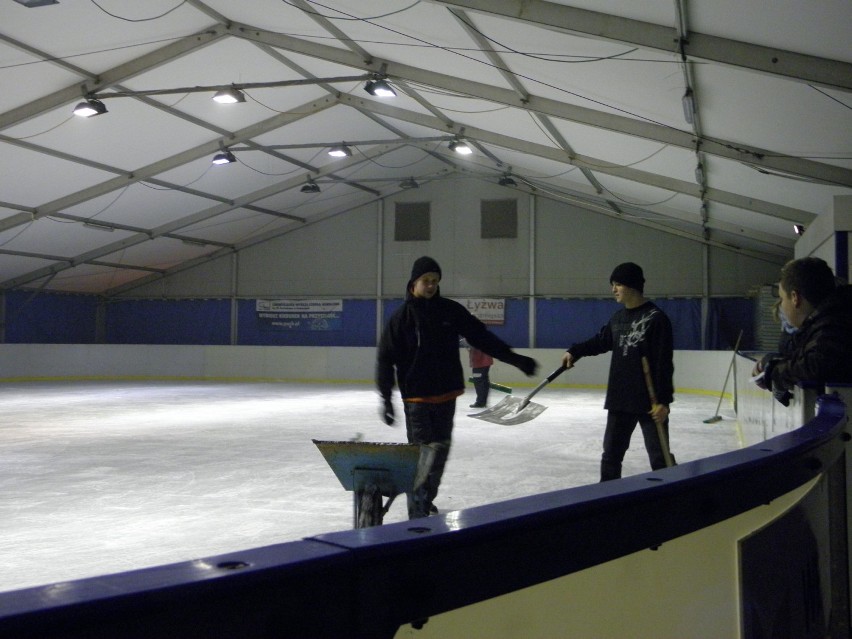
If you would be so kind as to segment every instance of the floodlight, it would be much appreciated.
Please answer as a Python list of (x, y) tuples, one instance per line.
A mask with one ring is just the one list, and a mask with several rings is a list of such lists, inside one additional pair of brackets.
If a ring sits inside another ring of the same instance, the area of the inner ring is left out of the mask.
[(449, 144), (449, 148), (453, 151), (461, 155), (469, 155), (473, 153), (472, 149), (465, 141), (459, 140), (454, 140)]
[(221, 104), (227, 104), (242, 103), (246, 101), (243, 92), (234, 88), (228, 88), (216, 92), (212, 98), (215, 101)]
[(688, 124), (693, 124), (696, 111), (696, 107), (693, 90), (688, 87), (682, 98), (682, 105), (685, 119)]
[(331, 148), (328, 152), (329, 155), (337, 158), (348, 157), (352, 155), (352, 151), (348, 146), (344, 145), (339, 145)]
[(367, 82), (364, 88), (364, 90), (375, 97), (386, 98), (396, 97), (396, 93), (390, 84), (385, 79), (375, 79)]
[(223, 151), (218, 153), (213, 157), (212, 163), (216, 165), (220, 165), (237, 162), (236, 158), (232, 152), (228, 150)]
[(73, 111), (75, 115), (86, 118), (107, 113), (106, 106), (100, 100), (94, 99), (87, 99), (77, 104)]

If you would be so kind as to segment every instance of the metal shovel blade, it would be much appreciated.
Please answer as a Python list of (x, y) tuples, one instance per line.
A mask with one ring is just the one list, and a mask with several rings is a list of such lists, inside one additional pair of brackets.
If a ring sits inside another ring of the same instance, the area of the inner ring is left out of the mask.
[(535, 394), (559, 375), (567, 369), (565, 367), (561, 367), (552, 373), (544, 380), (525, 398), (519, 398), (511, 396), (507, 397), (492, 407), (478, 413), (468, 415), (470, 417), (498, 424), (511, 425), (524, 423), (533, 419), (546, 410), (545, 406), (530, 401)]
[(468, 415), (470, 417), (498, 424), (509, 425), (524, 423), (533, 419), (547, 409), (543, 405), (532, 402), (528, 402), (522, 407), (525, 401), (524, 399), (510, 396), (505, 398), (500, 402), (492, 407), (479, 413)]

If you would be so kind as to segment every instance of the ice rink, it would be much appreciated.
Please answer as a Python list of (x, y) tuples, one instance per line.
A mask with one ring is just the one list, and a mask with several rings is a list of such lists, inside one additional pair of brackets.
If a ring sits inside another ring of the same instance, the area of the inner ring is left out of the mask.
[[(312, 440), (405, 442), (401, 405), (396, 394), (397, 426), (391, 428), (378, 419), (378, 396), (371, 385), (345, 384), (186, 382), (148, 382), (9, 382), (0, 385), (0, 492), (0, 592), (193, 559), (299, 539), (321, 533), (352, 528), (352, 493), (345, 491)], [(458, 400), (453, 447), (436, 505), (443, 512), (597, 482), (604, 420), (603, 391), (559, 387), (555, 382), (534, 397), (548, 409), (534, 420), (514, 427), (467, 418), (474, 395), (472, 387)], [(721, 403), (721, 422), (703, 423), (715, 414), (719, 396), (678, 393), (671, 411), (671, 450), (680, 463), (738, 449), (737, 425), (728, 399)], [(624, 476), (650, 471), (638, 427), (624, 464)], [(395, 501), (383, 521), (390, 523), (406, 520), (404, 495)], [(530, 392), (531, 387), (514, 388), (513, 396), (522, 397)], [(489, 405), (507, 396), (492, 390)]]

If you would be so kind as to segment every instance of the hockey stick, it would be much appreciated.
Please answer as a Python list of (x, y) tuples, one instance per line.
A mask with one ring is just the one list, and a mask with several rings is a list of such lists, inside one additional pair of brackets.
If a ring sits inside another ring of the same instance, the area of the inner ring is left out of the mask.
[[(642, 356), (642, 366), (646, 385), (652, 404), (652, 409), (658, 405), (658, 401), (655, 391), (651, 374), (649, 362), (646, 356)], [(667, 467), (672, 467), (674, 464), (664, 432), (662, 423), (655, 420), (658, 437), (665, 461)]]
[[(491, 389), (510, 394), (512, 393), (512, 388), (508, 386), (494, 382), (489, 382), (489, 386)], [(469, 377), (468, 380), (470, 383), (474, 383), (474, 377)]]
[(714, 416), (705, 420), (704, 423), (715, 423), (722, 420), (722, 418), (719, 414), (721, 404), (728, 381), (730, 375), (733, 368), (743, 332), (741, 329), (737, 338), (734, 349), (731, 361), (728, 368)]

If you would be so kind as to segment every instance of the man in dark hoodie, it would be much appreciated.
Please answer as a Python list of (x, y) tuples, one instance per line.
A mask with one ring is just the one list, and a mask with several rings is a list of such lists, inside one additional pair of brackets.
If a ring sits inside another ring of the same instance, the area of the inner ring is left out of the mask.
[(845, 285), (838, 286), (834, 275), (825, 260), (813, 257), (789, 261), (782, 269), (779, 285), (780, 311), (796, 329), (785, 352), (769, 354), (759, 361), (752, 372), (759, 387), (775, 392), (793, 389), (798, 382), (810, 382), (822, 385), (828, 382), (852, 383), (852, 287)]
[(403, 402), (408, 442), (428, 445), (436, 452), (426, 480), (415, 493), (408, 495), (408, 518), (420, 518), (438, 511), (433, 507), (450, 449), (457, 396), (464, 394), (465, 384), (459, 349), (459, 338), (463, 337), (470, 345), (500, 360), (516, 367), (530, 377), (538, 370), (535, 360), (513, 352), (509, 346), (490, 331), (462, 305), (440, 295), (441, 268), (433, 258), (424, 256), (414, 262), (403, 305), (394, 312), (383, 331), (378, 347), (376, 381), (381, 398), (380, 416), (389, 425), (394, 425), (395, 418), (392, 396), (395, 369), (397, 383)]

